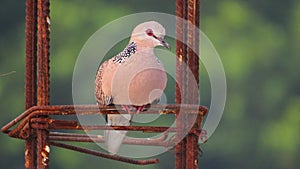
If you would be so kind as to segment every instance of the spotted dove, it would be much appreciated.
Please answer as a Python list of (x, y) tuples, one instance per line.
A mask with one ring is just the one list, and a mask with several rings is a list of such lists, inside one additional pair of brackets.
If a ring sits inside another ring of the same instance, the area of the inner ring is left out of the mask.
[[(112, 104), (117, 105), (122, 105), (124, 109), (129, 113), (127, 114), (113, 114), (107, 115), (107, 125), (114, 126), (129, 126), (132, 114), (131, 112), (134, 108), (138, 112), (143, 110), (145, 105), (150, 104), (158, 100), (161, 96), (166, 86), (167, 79), (163, 64), (159, 60), (154, 53), (154, 47), (159, 46), (164, 46), (169, 49), (169, 45), (164, 41), (165, 31), (164, 27), (160, 24), (154, 21), (148, 21), (140, 24), (134, 28), (128, 46), (119, 54), (101, 64), (98, 69), (95, 81), (95, 94), (98, 105), (108, 105)], [(122, 130), (107, 130), (104, 135), (105, 137), (107, 149), (110, 154), (116, 154), (127, 132)]]

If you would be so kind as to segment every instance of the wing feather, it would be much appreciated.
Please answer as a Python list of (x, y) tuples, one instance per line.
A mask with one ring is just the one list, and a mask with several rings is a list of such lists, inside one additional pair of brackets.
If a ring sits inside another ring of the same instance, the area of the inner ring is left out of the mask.
[(104, 105), (108, 105), (112, 104), (112, 99), (113, 99), (111, 95), (107, 95), (103, 90), (102, 86), (103, 84), (103, 79), (102, 81), (104, 69), (106, 69), (108, 65), (108, 60), (107, 60), (99, 66), (96, 76), (95, 81), (95, 96), (98, 104)]

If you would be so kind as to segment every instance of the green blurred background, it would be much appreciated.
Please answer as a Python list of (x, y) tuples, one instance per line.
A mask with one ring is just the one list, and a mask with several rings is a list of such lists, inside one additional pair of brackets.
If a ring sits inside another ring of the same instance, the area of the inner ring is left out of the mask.
[[(201, 29), (210, 38), (218, 52), (224, 65), (227, 78), (228, 89), (227, 101), (223, 117), (216, 131), (206, 144), (202, 146), (204, 153), (203, 157), (199, 158), (199, 168), (246, 169), (255, 168), (266, 169), (283, 168), (294, 169), (299, 168), (300, 144), (300, 74), (299, 70), (300, 58), (300, 1), (296, 0), (251, 0), (201, 0)], [(51, 5), (51, 104), (72, 104), (72, 74), (76, 58), (81, 48), (89, 37), (103, 25), (122, 16), (138, 12), (162, 12), (175, 14), (175, 1), (153, 0), (149, 1), (131, 0), (126, 1), (120, 0), (52, 0)], [(15, 71), (17, 72), (6, 76), (0, 76), (0, 127), (4, 125), (24, 111), (24, 70), (25, 48), (25, 0), (1, 0), (0, 11), (0, 74)], [(160, 163), (156, 165), (144, 166), (138, 166), (107, 160), (57, 148), (51, 148), (51, 168), (61, 169), (100, 168), (126, 168), (169, 169), (174, 168), (174, 153), (165, 153), (159, 156)], [(23, 158), (24, 148), (23, 141), (10, 138), (7, 135), (0, 133), (0, 168), (18, 169), (23, 167), (24, 162)], [(207, 107), (210, 99), (201, 98)], [(204, 76), (202, 80), (208, 80)]]

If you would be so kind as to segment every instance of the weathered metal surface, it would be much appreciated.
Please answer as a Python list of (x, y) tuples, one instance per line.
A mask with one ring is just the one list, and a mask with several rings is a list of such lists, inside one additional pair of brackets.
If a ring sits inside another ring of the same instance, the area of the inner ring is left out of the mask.
[[(186, 18), (187, 20), (187, 15), (186, 11), (187, 5), (185, 0), (176, 0), (176, 16), (178, 17), (176, 20), (176, 89), (175, 93), (176, 97), (175, 100), (176, 104), (180, 104), (185, 103), (186, 94), (187, 86), (186, 84), (187, 80), (186, 72), (187, 62), (187, 57), (186, 36), (187, 26), (185, 22)], [(185, 155), (186, 148), (186, 139), (184, 139), (178, 143), (175, 148), (175, 155), (176, 159), (175, 164), (175, 169), (183, 169), (185, 166), (186, 153)], [(176, 127), (183, 129), (185, 128), (184, 123), (185, 119), (185, 115), (183, 114), (179, 114), (177, 115), (176, 116)], [(182, 138), (185, 132), (184, 130), (182, 131), (177, 133), (176, 139)]]
[(142, 160), (137, 160), (126, 158), (120, 156), (114, 155), (110, 155), (100, 152), (99, 152), (92, 150), (87, 149), (74, 146), (61, 143), (55, 142), (50, 142), (51, 145), (63, 148), (68, 149), (75, 151), (100, 157), (114, 160), (124, 162), (133, 164), (140, 165), (154, 164), (159, 162), (158, 159)]
[[(100, 135), (96, 135), (88, 134), (90, 135), (84, 134), (73, 133), (55, 132), (50, 132), (49, 137), (50, 140), (53, 141), (59, 141), (78, 142), (89, 142), (104, 143), (105, 141), (104, 136)], [(128, 137), (123, 140), (123, 144), (135, 145), (154, 146), (160, 146), (167, 147), (174, 146), (174, 144), (173, 140), (167, 140), (168, 136), (167, 132), (166, 134), (161, 135), (160, 137), (154, 138), (132, 138)]]
[[(199, 50), (199, 33), (197, 28), (199, 28), (200, 2), (199, 0), (177, 0), (176, 5), (176, 14), (179, 19), (177, 19), (176, 28), (176, 53), (177, 57), (176, 74), (176, 103), (178, 104), (182, 103), (189, 104), (198, 104), (199, 90), (199, 58), (197, 54)], [(198, 148), (199, 150), (198, 141), (198, 135), (192, 134), (201, 130), (201, 125), (200, 121), (202, 119), (201, 115), (193, 114), (189, 114), (187, 109), (181, 114), (177, 115), (176, 122), (177, 127), (184, 128), (186, 129), (178, 133), (180, 139), (182, 134), (188, 133), (186, 137), (176, 146), (176, 156), (175, 169), (194, 169), (198, 168)], [(191, 131), (186, 131), (187, 129), (191, 129)]]
[[(176, 140), (171, 139), (167, 140), (168, 136), (168, 133), (180, 130), (176, 127), (148, 126), (86, 126), (82, 126), (76, 121), (53, 119), (49, 118), (50, 115), (63, 116), (75, 115), (77, 113), (82, 115), (105, 114), (112, 113), (110, 114), (118, 113), (116, 108), (113, 106), (84, 105), (72, 106), (74, 105), (60, 105), (58, 106), (34, 106), (29, 109), (10, 123), (2, 128), (2, 132), (7, 133), (11, 136), (22, 139), (28, 139), (27, 129), (29, 128), (39, 130), (47, 130), (55, 129), (56, 131), (61, 130), (65, 131), (68, 130), (110, 130), (114, 129), (119, 130), (132, 130), (146, 132), (163, 132), (167, 130), (169, 131), (161, 136), (161, 137), (153, 139), (125, 139), (124, 144), (146, 145), (172, 147), (176, 144)], [(140, 115), (145, 114), (157, 114), (162, 112), (166, 114), (177, 114), (179, 109), (183, 109), (190, 110), (189, 112), (196, 113), (191, 110), (195, 110), (203, 117), (208, 110), (205, 107), (196, 105), (156, 105), (145, 111), (139, 112)], [(104, 142), (104, 137), (99, 135), (89, 136), (82, 134), (55, 132), (49, 132), (48, 135), (49, 140), (54, 141), (63, 141), (86, 142)], [(43, 162), (47, 162), (49, 153), (49, 144), (47, 144), (41, 148), (41, 154), (44, 159)], [(83, 148), (77, 147), (76, 150), (85, 153), (90, 151)], [(106, 154), (106, 158), (117, 160), (119, 159)], [(128, 159), (122, 162), (129, 162), (133, 159)], [(18, 126), (11, 130), (12, 127), (18, 123)], [(144, 164), (141, 160), (139, 163)], [(102, 155), (101, 152), (98, 156)], [(146, 164), (151, 164), (147, 162)]]
[[(200, 0), (188, 0), (188, 24), (189, 22), (188, 29), (188, 35), (187, 39), (188, 49), (188, 67), (191, 71), (191, 75), (188, 70), (187, 77), (188, 84), (194, 83), (195, 80), (198, 85), (189, 85), (187, 92), (188, 98), (188, 104), (198, 104), (199, 99), (199, 57), (197, 53), (199, 52), (199, 33), (198, 31), (200, 19), (199, 17), (200, 13), (199, 8), (200, 10)], [(186, 138), (187, 141), (186, 146), (186, 169), (198, 169), (198, 154), (199, 148), (198, 141), (199, 137), (192, 133), (190, 131)], [(187, 124), (192, 125), (191, 131), (199, 131), (201, 128), (202, 117), (197, 115), (187, 115)]]
[[(78, 106), (70, 105), (53, 105), (49, 106), (34, 106), (27, 110), (15, 119), (0, 129), (5, 133), (8, 133), (8, 135), (13, 137), (17, 137), (19, 132), (25, 127), (29, 120), (35, 117), (41, 116), (58, 115), (64, 116), (69, 115), (85, 115), (102, 114), (106, 114), (127, 113), (124, 111), (119, 111), (113, 106), (109, 106), (87, 105), (76, 105)], [(207, 107), (196, 105), (182, 105), (153, 105), (150, 110), (139, 112), (139, 114), (176, 114), (180, 110), (189, 110), (188, 113), (200, 113), (203, 117), (208, 111)], [(14, 125), (19, 124), (18, 126), (11, 130), (10, 130)]]
[[(36, 0), (26, 0), (26, 55), (25, 88), (25, 108), (28, 109), (33, 106), (37, 105), (37, 86), (36, 88), (37, 80), (37, 25), (37, 4)], [(36, 168), (36, 136), (35, 131), (28, 128), (30, 136), (25, 142), (25, 169), (32, 169)]]
[[(49, 0), (38, 0), (37, 8), (38, 10), (38, 43), (37, 41), (38, 49), (38, 65), (37, 67), (38, 71), (37, 78), (38, 82), (37, 89), (37, 106), (44, 106), (49, 105), (50, 101), (49, 102), (50, 96), (49, 97), (50, 89), (50, 82), (49, 78), (50, 76), (49, 72), (50, 68), (49, 62), (50, 62), (49, 56), (50, 40), (50, 17)], [(50, 147), (48, 141), (49, 132), (48, 129), (37, 129), (37, 169), (49, 169), (49, 159)], [(50, 118), (47, 116), (39, 116), (45, 118)]]

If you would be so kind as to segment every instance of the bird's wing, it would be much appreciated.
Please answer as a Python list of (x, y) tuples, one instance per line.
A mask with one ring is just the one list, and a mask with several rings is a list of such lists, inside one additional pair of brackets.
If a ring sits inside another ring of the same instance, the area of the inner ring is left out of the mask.
[(111, 95), (107, 93), (109, 93), (110, 92), (105, 93), (105, 91), (103, 89), (103, 85), (104, 85), (103, 81), (104, 73), (108, 67), (109, 59), (99, 66), (96, 76), (95, 83), (95, 93), (96, 99), (98, 104), (103, 105), (108, 105), (112, 104), (112, 99), (113, 99)]
[(113, 97), (111, 92), (111, 88), (112, 80), (117, 69), (119, 65), (125, 62), (129, 57), (135, 53), (137, 48), (135, 42), (131, 42), (124, 50), (117, 55), (101, 64), (98, 69), (96, 76), (95, 83), (95, 94), (97, 101), (98, 104), (104, 105), (108, 105), (113, 104)]

